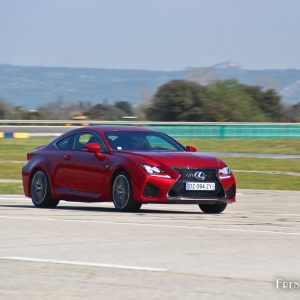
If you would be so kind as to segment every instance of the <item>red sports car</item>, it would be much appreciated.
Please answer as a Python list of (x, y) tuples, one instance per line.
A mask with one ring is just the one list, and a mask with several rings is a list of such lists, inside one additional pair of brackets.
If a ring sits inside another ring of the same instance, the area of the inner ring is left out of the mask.
[(206, 213), (221, 213), (230, 202), (235, 202), (236, 190), (235, 179), (229, 167), (220, 159), (213, 157), (200, 155), (192, 145), (185, 147), (167, 135), (158, 131), (136, 127), (114, 126), (91, 126), (75, 129), (65, 133), (48, 144), (37, 149), (27, 154), (28, 161), (22, 171), (24, 192), (26, 196), (31, 197), (33, 204), (38, 207), (56, 207), (60, 200), (93, 202), (112, 201), (118, 211), (137, 211), (144, 203), (171, 203), (198, 204), (201, 210)]

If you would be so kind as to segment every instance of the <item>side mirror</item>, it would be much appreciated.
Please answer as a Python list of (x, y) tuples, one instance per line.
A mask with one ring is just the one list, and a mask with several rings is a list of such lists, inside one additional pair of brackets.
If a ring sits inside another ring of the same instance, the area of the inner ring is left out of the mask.
[(194, 147), (189, 145), (187, 147), (186, 145), (186, 149), (189, 151), (187, 152), (197, 152), (197, 149)]
[(100, 160), (104, 160), (106, 157), (106, 155), (102, 153), (101, 154), (101, 149), (99, 144), (95, 143), (91, 143), (89, 144), (85, 144), (83, 148), (85, 151), (89, 152), (94, 153), (96, 157)]

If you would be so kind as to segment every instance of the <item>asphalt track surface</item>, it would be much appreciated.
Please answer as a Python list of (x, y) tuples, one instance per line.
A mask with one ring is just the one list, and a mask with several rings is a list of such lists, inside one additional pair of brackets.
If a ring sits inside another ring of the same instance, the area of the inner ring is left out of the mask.
[(274, 191), (238, 190), (238, 203), (229, 206), (222, 215), (206, 215), (201, 213), (197, 205), (145, 205), (139, 213), (117, 213), (109, 203), (90, 204), (61, 202), (57, 209), (38, 209), (33, 207), (29, 199), (20, 196), (0, 195), (0, 299), (150, 299), (300, 299), (300, 289), (290, 289), (276, 288), (276, 279), (300, 282), (300, 265), (299, 260), (300, 238), (300, 191)]

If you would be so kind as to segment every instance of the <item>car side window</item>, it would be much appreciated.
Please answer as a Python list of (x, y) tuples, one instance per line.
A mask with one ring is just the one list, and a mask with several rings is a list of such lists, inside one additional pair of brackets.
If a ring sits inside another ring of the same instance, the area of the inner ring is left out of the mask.
[(107, 151), (106, 147), (104, 143), (99, 136), (93, 133), (89, 133), (85, 132), (86, 133), (80, 133), (75, 135), (75, 139), (74, 140), (72, 150), (77, 151), (82, 151), (84, 147), (85, 143), (86, 144), (96, 143), (100, 145), (101, 153), (107, 153)]
[(75, 136), (71, 135), (73, 136), (69, 136), (63, 139), (56, 143), (56, 147), (57, 146), (59, 150), (72, 150), (73, 141), (73, 137)]

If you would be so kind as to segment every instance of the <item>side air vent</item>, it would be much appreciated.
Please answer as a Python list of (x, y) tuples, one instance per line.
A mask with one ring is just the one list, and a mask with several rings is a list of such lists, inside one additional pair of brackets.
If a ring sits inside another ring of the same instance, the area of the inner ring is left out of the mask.
[(143, 195), (145, 197), (153, 198), (156, 197), (160, 196), (160, 189), (150, 183), (147, 183), (144, 190)]

